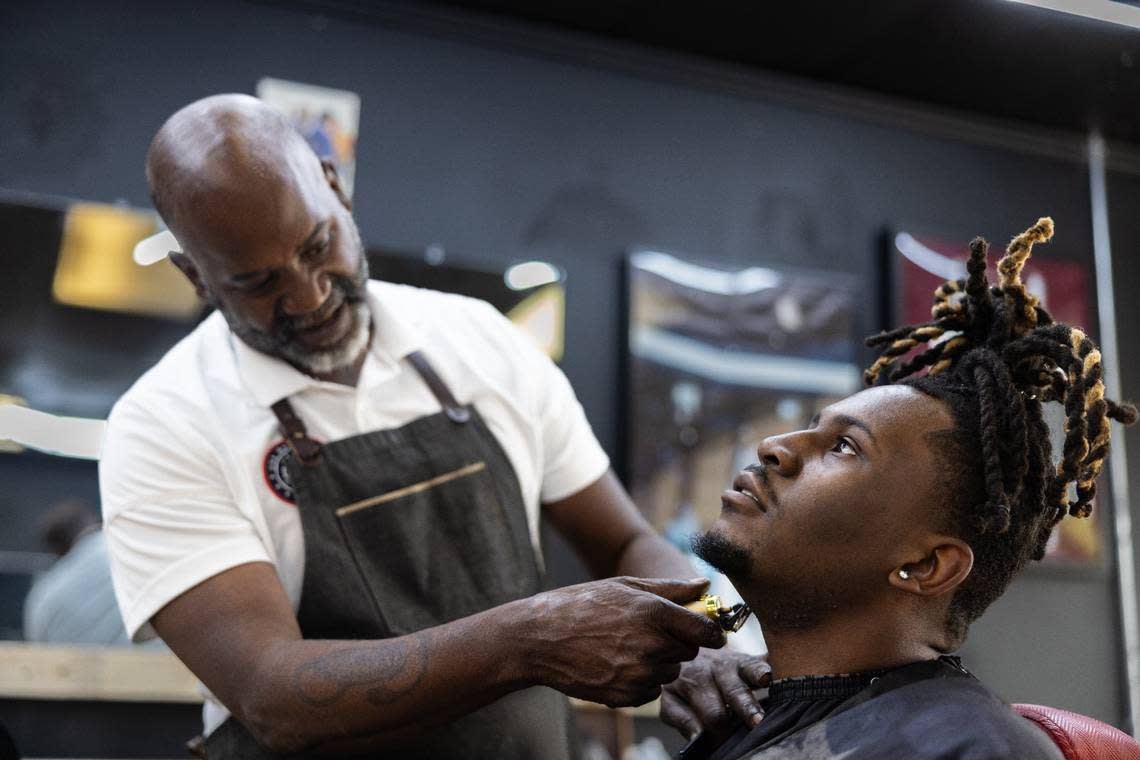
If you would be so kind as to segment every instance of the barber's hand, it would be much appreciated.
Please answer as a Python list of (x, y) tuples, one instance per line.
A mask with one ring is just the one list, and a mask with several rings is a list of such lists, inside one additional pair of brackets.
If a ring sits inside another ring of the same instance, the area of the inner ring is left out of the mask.
[(762, 720), (762, 712), (752, 690), (766, 686), (770, 680), (770, 670), (764, 656), (754, 656), (726, 649), (717, 651), (704, 649), (696, 659), (683, 665), (678, 679), (663, 688), (660, 712), (661, 719), (690, 739), (702, 731), (711, 732), (718, 741), (722, 741), (741, 725), (753, 727)]
[(713, 621), (680, 605), (696, 600), (707, 588), (707, 580), (644, 579), (624, 577), (586, 583), (542, 593), (526, 600), (525, 622), (520, 631), (520, 654), (527, 659), (533, 680), (569, 695), (613, 707), (644, 704), (659, 696), (662, 684), (673, 682), (680, 674), (680, 663), (694, 659), (702, 648), (720, 648), (725, 642), (725, 634)]

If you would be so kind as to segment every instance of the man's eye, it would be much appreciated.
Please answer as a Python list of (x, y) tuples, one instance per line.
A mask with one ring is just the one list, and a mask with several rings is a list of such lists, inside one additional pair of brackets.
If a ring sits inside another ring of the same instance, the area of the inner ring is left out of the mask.
[(331, 234), (322, 242), (310, 248), (307, 252), (308, 259), (318, 259), (322, 258), (331, 250), (332, 236)]
[(857, 451), (847, 438), (839, 437), (831, 450), (833, 452), (845, 455), (857, 455)]
[(250, 294), (255, 294), (262, 293), (268, 290), (274, 281), (275, 278), (271, 275), (252, 283), (243, 285), (241, 289), (244, 292)]

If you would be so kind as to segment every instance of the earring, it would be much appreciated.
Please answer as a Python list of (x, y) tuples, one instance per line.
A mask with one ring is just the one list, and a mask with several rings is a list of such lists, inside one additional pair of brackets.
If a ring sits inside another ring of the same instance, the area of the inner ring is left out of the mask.
[(909, 578), (909, 573), (904, 569), (898, 570), (898, 574), (901, 579), (905, 580)]

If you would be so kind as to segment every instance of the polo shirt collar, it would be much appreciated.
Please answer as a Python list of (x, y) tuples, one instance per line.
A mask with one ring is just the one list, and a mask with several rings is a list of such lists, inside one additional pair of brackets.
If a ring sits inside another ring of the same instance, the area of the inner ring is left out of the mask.
[[(373, 320), (373, 332), (357, 388), (373, 386), (395, 374), (403, 357), (422, 348), (423, 340), (415, 320), (398, 312), (385, 297), (385, 290), (397, 287), (371, 279), (367, 286), (367, 300)], [(319, 380), (298, 370), (283, 360), (270, 356), (251, 347), (230, 332), (228, 336), (232, 348), (237, 372), (244, 387), (258, 406), (267, 408), (276, 402), (312, 387), (345, 388), (337, 384)]]

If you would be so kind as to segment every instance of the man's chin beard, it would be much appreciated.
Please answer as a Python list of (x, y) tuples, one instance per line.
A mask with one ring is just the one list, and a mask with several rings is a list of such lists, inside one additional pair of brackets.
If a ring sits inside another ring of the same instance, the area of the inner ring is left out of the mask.
[(365, 300), (345, 305), (351, 310), (353, 326), (350, 332), (339, 344), (328, 349), (318, 350), (302, 350), (294, 341), (279, 348), (279, 356), (308, 374), (316, 376), (328, 375), (351, 365), (357, 360), (368, 344), (370, 336), (371, 317), (369, 308)]
[[(292, 331), (281, 331), (276, 324), (270, 331), (262, 331), (242, 326), (212, 293), (207, 294), (206, 302), (222, 313), (232, 333), (255, 350), (283, 360), (309, 375), (320, 377), (328, 375), (352, 365), (366, 348), (371, 336), (371, 311), (368, 305), (367, 290), (369, 271), (367, 257), (361, 253), (357, 270), (351, 278), (339, 277), (336, 283), (344, 298), (344, 306), (349, 309), (353, 323), (348, 334), (337, 345), (324, 349), (309, 349), (298, 343)], [(353, 223), (351, 230), (359, 249), (363, 251), (358, 231)]]
[(726, 576), (752, 609), (765, 632), (802, 631), (816, 626), (840, 609), (842, 599), (836, 596), (834, 589), (791, 582), (787, 578), (771, 577), (763, 570), (754, 566), (752, 553), (749, 549), (736, 543), (715, 527), (707, 532), (695, 535), (689, 540), (693, 553)]
[(749, 582), (752, 574), (752, 557), (747, 549), (733, 542), (715, 528), (706, 532), (693, 535), (690, 539), (690, 547), (695, 555), (725, 575), (738, 587)]
[(351, 365), (356, 361), (369, 342), (371, 329), (371, 313), (366, 300), (361, 300), (344, 304), (350, 310), (353, 325), (348, 335), (336, 345), (326, 349), (313, 350), (304, 348), (295, 341), (279, 341), (267, 333), (237, 326), (224, 309), (218, 307), (229, 324), (232, 332), (245, 343), (256, 350), (281, 359), (310, 375), (319, 376), (327, 375)]

